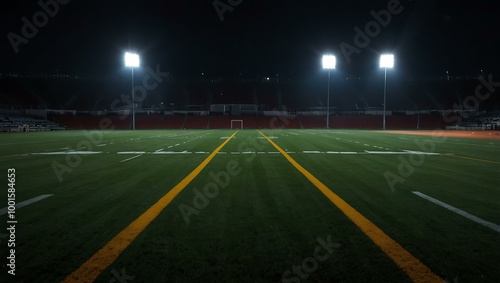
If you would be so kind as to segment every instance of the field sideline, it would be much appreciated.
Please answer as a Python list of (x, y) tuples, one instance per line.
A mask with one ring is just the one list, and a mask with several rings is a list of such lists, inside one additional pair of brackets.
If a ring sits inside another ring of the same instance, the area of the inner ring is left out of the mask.
[[(171, 130), (131, 131), (73, 131), (0, 135), (0, 167), (5, 177), (9, 168), (16, 168), (15, 197), (17, 203), (25, 202), (16, 211), (15, 277), (9, 274), (5, 256), (0, 277), (1, 282), (118, 282), (432, 282), (500, 282), (500, 190), (498, 177), (500, 172), (500, 140), (406, 133), (348, 130), (301, 130)], [(0, 233), (0, 252), (7, 256), (7, 209), (1, 216), (4, 229)], [(5, 188), (0, 207), (7, 208), (7, 192)]]

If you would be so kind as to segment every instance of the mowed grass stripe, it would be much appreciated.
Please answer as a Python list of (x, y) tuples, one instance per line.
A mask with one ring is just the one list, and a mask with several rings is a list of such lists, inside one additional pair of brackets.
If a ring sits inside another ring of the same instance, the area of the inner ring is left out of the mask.
[(130, 244), (163, 210), (212, 160), (217, 154), (237, 133), (237, 130), (212, 152), (205, 160), (166, 194), (141, 215), (120, 232), (76, 270), (65, 278), (62, 282), (92, 282), (109, 266), (115, 261), (118, 257)]
[(410, 278), (414, 282), (443, 282), (444, 280), (432, 272), (432, 270), (425, 265), (423, 263), (386, 234), (374, 224), (332, 191), (318, 179), (298, 163), (280, 147), (260, 131), (258, 131), (261, 135), (281, 153), (288, 161), (312, 183), (356, 225), (398, 265)]

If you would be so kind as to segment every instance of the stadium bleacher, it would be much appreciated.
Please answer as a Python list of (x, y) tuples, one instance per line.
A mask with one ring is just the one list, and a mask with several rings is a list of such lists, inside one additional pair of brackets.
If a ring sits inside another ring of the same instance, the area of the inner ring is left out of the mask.
[(463, 119), (456, 125), (459, 128), (476, 129), (480, 129), (495, 130), (500, 129), (500, 111), (490, 111), (492, 112), (487, 112), (479, 114), (480, 115), (468, 116), (471, 114), (462, 114)]
[(58, 123), (44, 118), (31, 116), (27, 114), (20, 110), (14, 109), (0, 109), (0, 132), (26, 132), (41, 131), (64, 130), (65, 127)]

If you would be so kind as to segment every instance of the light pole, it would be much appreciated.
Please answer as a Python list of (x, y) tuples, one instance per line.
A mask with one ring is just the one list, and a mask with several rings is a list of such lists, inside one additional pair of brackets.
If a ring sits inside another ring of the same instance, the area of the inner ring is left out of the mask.
[(139, 67), (140, 63), (139, 55), (137, 54), (126, 52), (125, 55), (125, 66), (127, 67), (131, 67), (132, 73), (132, 124), (132, 129), (135, 130), (135, 105), (134, 84), (134, 67)]
[(328, 71), (328, 81), (327, 100), (327, 105), (326, 124), (326, 128), (329, 129), (329, 113), (330, 105), (329, 101), (330, 93), (330, 75), (331, 69), (335, 69), (336, 65), (336, 57), (333, 55), (324, 55), (322, 59), (322, 61), (323, 69), (327, 69)]
[(385, 69), (384, 70), (384, 92), (383, 113), (383, 130), (386, 130), (386, 93), (387, 85), (386, 87), (387, 75), (387, 68), (393, 68), (394, 64), (394, 55), (390, 54), (382, 54), (380, 58), (380, 67)]

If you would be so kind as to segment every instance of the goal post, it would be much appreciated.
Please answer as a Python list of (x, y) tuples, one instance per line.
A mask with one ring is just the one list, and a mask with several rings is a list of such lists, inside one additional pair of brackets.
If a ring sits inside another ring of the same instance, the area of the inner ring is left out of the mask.
[(231, 129), (243, 129), (243, 120), (231, 120)]

